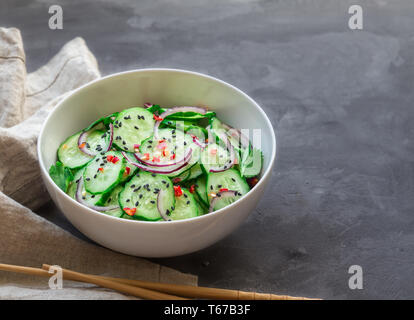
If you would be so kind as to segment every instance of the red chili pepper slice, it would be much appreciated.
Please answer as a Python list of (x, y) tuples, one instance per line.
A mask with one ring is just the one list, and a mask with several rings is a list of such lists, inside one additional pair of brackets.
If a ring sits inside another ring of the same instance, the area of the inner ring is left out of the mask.
[(108, 155), (107, 157), (107, 161), (112, 162), (114, 157), (113, 155)]
[(149, 153), (145, 153), (143, 159), (145, 160), (149, 160), (150, 158), (150, 157)]
[(219, 189), (219, 192), (228, 191), (228, 189), (226, 188), (223, 188)]
[(104, 170), (101, 166), (98, 170), (101, 172), (105, 171)]
[(78, 146), (80, 147), (78, 148), (82, 148), (81, 149), (85, 147), (86, 145), (86, 143), (84, 142)]
[(156, 157), (154, 156), (152, 160), (152, 162), (160, 162), (160, 157)]
[(170, 160), (174, 160), (176, 156), (177, 155), (173, 154), (172, 155), (170, 158)]
[(111, 162), (114, 164), (116, 164), (119, 160), (119, 158), (115, 156)]
[(136, 212), (136, 208), (126, 208), (128, 207), (124, 208), (124, 210), (129, 216), (133, 216)]
[(154, 117), (154, 120), (158, 121), (162, 121), (163, 119), (163, 118), (158, 116), (154, 114), (153, 119)]
[(183, 193), (180, 186), (174, 186), (174, 192), (176, 197), (178, 197), (182, 195)]
[(130, 167), (126, 167), (125, 170), (126, 175), (129, 175), (130, 173)]
[(194, 193), (195, 191), (195, 185), (194, 184), (190, 186), (189, 191), (190, 193)]

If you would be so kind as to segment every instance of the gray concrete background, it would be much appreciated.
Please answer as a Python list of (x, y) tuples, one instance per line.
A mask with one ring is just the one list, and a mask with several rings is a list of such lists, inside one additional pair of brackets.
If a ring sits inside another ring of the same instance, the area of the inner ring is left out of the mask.
[[(201, 285), (337, 299), (414, 298), (414, 196), (414, 106), (414, 1), (368, 0), (360, 1), (364, 9), (364, 31), (350, 31), (347, 26), (349, 4), (356, 1), (299, 0), (283, 1), (258, 0), (204, 1), (199, 0), (147, 1), (119, 0), (84, 1), (2, 0), (0, 4), (0, 25), (18, 27), (23, 34), (29, 72), (46, 63), (68, 40), (81, 35), (98, 59), (103, 75), (134, 68), (153, 67), (175, 67), (203, 72), (227, 81), (244, 90), (261, 104), (273, 123), (278, 136), (279, 156), (270, 185), (257, 208), (242, 227), (225, 239), (209, 248), (187, 256), (154, 260), (182, 271), (199, 274)], [(48, 29), (48, 6), (59, 3), (64, 9), (64, 30), (52, 31)], [(51, 203), (41, 209), (40, 214), (82, 238)], [(364, 271), (364, 290), (348, 289), (348, 267), (354, 264), (361, 265)]]

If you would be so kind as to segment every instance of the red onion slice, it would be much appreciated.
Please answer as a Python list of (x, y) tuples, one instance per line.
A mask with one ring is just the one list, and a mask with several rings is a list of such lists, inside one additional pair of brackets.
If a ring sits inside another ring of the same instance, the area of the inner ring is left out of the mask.
[(78, 182), (75, 197), (78, 202), (94, 210), (102, 212), (113, 210), (118, 208), (120, 207), (116, 205), (110, 206), (98, 206), (92, 205), (87, 202), (83, 199), (82, 191), (83, 187), (83, 177), (81, 177)]
[(135, 166), (141, 169), (141, 170), (153, 173), (164, 174), (168, 174), (173, 173), (184, 167), (191, 159), (192, 151), (191, 147), (188, 152), (184, 162), (181, 164), (174, 166), (175, 167), (161, 168), (152, 166), (148, 166), (134, 161), (134, 160), (129, 158), (126, 152), (122, 151), (122, 154), (124, 157), (130, 164)]
[(98, 153), (94, 153), (88, 150), (88, 149), (86, 146), (86, 141), (90, 131), (84, 131), (86, 132), (82, 132), (78, 139), (78, 146), (81, 152), (91, 157), (93, 157)]
[(157, 198), (157, 208), (162, 218), (166, 221), (173, 221), (171, 220), (173, 219), (169, 218), (169, 214), (171, 214), (171, 211), (163, 206), (163, 198), (166, 194), (167, 190), (163, 189), (159, 191)]
[[(83, 132), (82, 133), (79, 137), (78, 140), (78, 146), (80, 150), (84, 153), (89, 156), (94, 157), (99, 153), (97, 152), (93, 152), (89, 150), (86, 146), (86, 142), (89, 135), (93, 130), (92, 128), (91, 130)], [(107, 147), (105, 151), (103, 152), (108, 152), (111, 148), (112, 147), (114, 131), (112, 122), (109, 125), (109, 142)]]
[(137, 160), (143, 164), (150, 167), (159, 167), (163, 168), (167, 167), (176, 166), (181, 164), (187, 161), (188, 164), (188, 161), (187, 160), (190, 154), (191, 150), (191, 148), (189, 148), (187, 154), (181, 159), (172, 163), (164, 164), (158, 164), (146, 161), (147, 160), (142, 159), (143, 155), (139, 153), (134, 153), (134, 155), (136, 159)]
[(202, 114), (204, 114), (207, 112), (206, 109), (199, 107), (187, 106), (184, 106), (180, 107), (174, 107), (167, 110), (158, 116), (162, 120), (157, 120), (154, 126), (154, 136), (157, 140), (158, 138), (158, 130), (159, 126), (164, 119), (168, 116), (179, 112), (194, 112)]
[(215, 197), (213, 197), (210, 203), (209, 212), (209, 213), (213, 212), (216, 202), (222, 199), (234, 197), (238, 195), (238, 192), (233, 190), (229, 190), (227, 191), (222, 191), (217, 193)]

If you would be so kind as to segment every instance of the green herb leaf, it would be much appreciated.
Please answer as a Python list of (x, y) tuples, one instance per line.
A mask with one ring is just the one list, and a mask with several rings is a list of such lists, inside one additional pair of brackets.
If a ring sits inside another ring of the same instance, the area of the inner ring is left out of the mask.
[(51, 166), (49, 170), (49, 174), (52, 179), (59, 187), (61, 189), (65, 192), (66, 192), (70, 183), (70, 182), (74, 180), (74, 177), (71, 170), (67, 167), (64, 166), (61, 162), (57, 161), (56, 164)]

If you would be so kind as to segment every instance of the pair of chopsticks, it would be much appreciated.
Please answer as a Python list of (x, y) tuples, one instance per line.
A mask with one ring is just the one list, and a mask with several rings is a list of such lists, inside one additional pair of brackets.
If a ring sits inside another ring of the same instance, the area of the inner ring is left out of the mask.
[[(190, 298), (209, 299), (238, 300), (315, 300), (303, 297), (293, 297), (285, 295), (280, 295), (224, 289), (172, 284), (108, 277), (81, 273), (66, 269), (62, 269), (62, 273), (63, 279), (93, 284), (101, 287), (111, 289), (126, 294), (138, 297), (143, 299), (160, 300), (186, 300)], [(13, 265), (5, 264), (0, 264), (0, 270), (38, 276), (51, 277), (52, 275), (49, 271), (50, 265), (43, 264), (41, 268), (37, 268)]]

